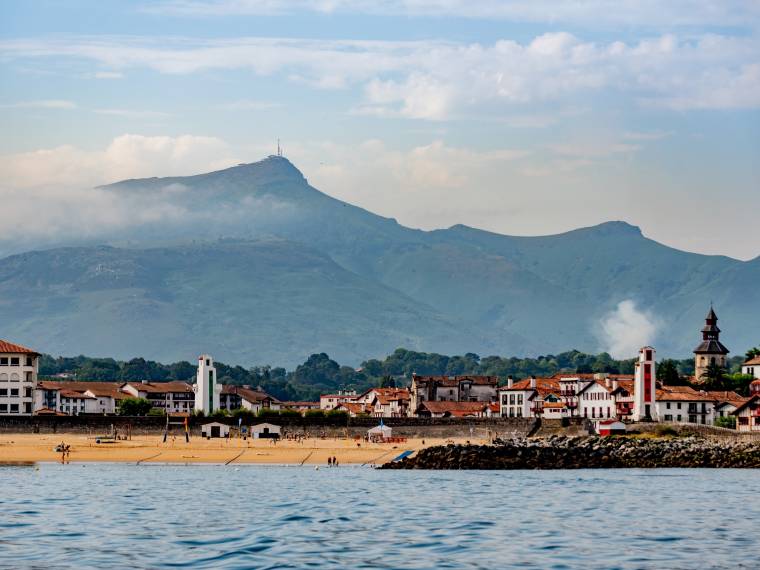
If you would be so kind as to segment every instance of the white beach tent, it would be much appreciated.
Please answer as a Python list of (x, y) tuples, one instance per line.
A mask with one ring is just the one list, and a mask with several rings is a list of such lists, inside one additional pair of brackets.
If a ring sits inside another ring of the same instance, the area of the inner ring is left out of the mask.
[(392, 428), (385, 426), (381, 420), (380, 424), (377, 426), (368, 430), (368, 437), (371, 441), (382, 440), (392, 437)]

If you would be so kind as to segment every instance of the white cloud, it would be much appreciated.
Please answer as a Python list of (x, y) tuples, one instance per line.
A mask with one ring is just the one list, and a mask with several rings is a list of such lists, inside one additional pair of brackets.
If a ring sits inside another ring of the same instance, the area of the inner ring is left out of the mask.
[(97, 71), (92, 74), (92, 77), (99, 79), (121, 79), (125, 76), (123, 73), (114, 71)]
[(598, 335), (604, 350), (615, 358), (634, 358), (641, 347), (654, 344), (659, 326), (656, 320), (650, 313), (638, 309), (634, 300), (627, 299), (620, 302), (615, 309), (603, 317), (600, 322), (600, 329)]
[(67, 100), (35, 100), (33, 101), (24, 101), (6, 104), (0, 104), (0, 108), (33, 108), (56, 109), (73, 109), (77, 107), (75, 103)]
[(664, 2), (653, 0), (595, 0), (573, 1), (539, 0), (322, 0), (169, 0), (162, 2), (143, 5), (143, 10), (148, 12), (198, 17), (248, 15), (278, 15), (308, 12), (327, 13), (345, 13), (392, 16), (433, 17), (457, 17), (471, 19), (499, 19), (508, 21), (559, 24), (565, 23), (625, 26), (691, 26), (702, 25), (745, 26), (757, 21), (760, 11), (759, 3), (738, 0), (719, 2), (708, 0), (671, 0)]
[(481, 114), (487, 108), (492, 116), (501, 116), (515, 106), (614, 92), (616, 98), (625, 95), (629, 102), (672, 109), (739, 109), (760, 107), (760, 64), (756, 64), (760, 42), (753, 36), (683, 35), (666, 34), (629, 43), (611, 41), (604, 43), (586, 41), (565, 32), (543, 34), (526, 43), (503, 39), (492, 44), (469, 44), (441, 41), (393, 41), (308, 40), (275, 38), (187, 39), (170, 38), (78, 37), (38, 40), (4, 40), (0, 45), (6, 59), (57, 57), (89, 60), (115, 70), (144, 67), (166, 74), (188, 74), (212, 69), (247, 70), (260, 75), (282, 74), (286, 78), (319, 89), (359, 88), (364, 97), (351, 106), (357, 113), (436, 120)]
[(120, 109), (96, 109), (92, 111), (97, 114), (139, 119), (159, 119), (169, 117), (170, 114), (163, 112), (142, 110)]
[(628, 140), (643, 141), (648, 141), (659, 140), (671, 137), (675, 134), (673, 131), (667, 131), (655, 130), (657, 131), (639, 132), (630, 131), (623, 133), (623, 138)]
[(231, 110), (252, 110), (256, 111), (263, 110), (267, 110), (282, 107), (282, 104), (277, 102), (266, 101), (250, 99), (240, 100), (221, 105), (220, 108)]
[(67, 188), (83, 188), (134, 177), (182, 175), (225, 167), (236, 163), (227, 144), (218, 138), (189, 135), (175, 137), (126, 134), (117, 137), (103, 150), (87, 151), (69, 145), (29, 152), (0, 156), (0, 169), (3, 187), (17, 189), (46, 188), (54, 187)]

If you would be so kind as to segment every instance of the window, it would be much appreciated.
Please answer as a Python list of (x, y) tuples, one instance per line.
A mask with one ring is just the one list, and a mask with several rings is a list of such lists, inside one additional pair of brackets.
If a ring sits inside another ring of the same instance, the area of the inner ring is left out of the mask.
[(19, 395), (19, 389), (17, 388), (14, 388), (10, 389), (10, 396), (13, 397), (18, 397)]
[(666, 409), (671, 409), (671, 403), (669, 402), (667, 403), (666, 404)]
[(678, 414), (680, 415), (677, 415), (677, 421), (680, 422), (682, 421), (682, 415)]
[(697, 420), (696, 415), (689, 415), (689, 423), (697, 423)]
[(664, 417), (665, 421), (667, 421), (668, 422), (673, 420), (673, 416), (668, 414), (667, 413)]
[(748, 422), (749, 418), (745, 417), (739, 417), (738, 420), (739, 425), (748, 425)]
[(11, 357), (10, 360), (10, 366), (20, 366), (20, 358), (18, 357)]
[(682, 403), (679, 402), (677, 405), (677, 409), (680, 409), (678, 410), (682, 409)]
[[(8, 409), (8, 405), (4, 403), (3, 403), (1, 404), (0, 405), (0, 413), (7, 413)], [(742, 418), (745, 419), (746, 421), (746, 418)]]
[(9, 361), (8, 358), (9, 357), (0, 357), (0, 366), (7, 366)]
[(518, 405), (522, 405), (523, 403), (523, 396), (522, 394), (518, 394), (517, 397), (517, 403)]
[(0, 388), (0, 397), (5, 397), (8, 395), (8, 391), (6, 388), (2, 388), (1, 390)]
[(31, 357), (27, 357), (26, 360), (26, 366), (30, 366), (29, 367), (33, 366), (33, 360)]
[(760, 417), (755, 417), (754, 420), (754, 424), (756, 425), (760, 425)]
[(10, 412), (13, 413), (18, 413), (19, 411), (19, 404), (15, 403), (17, 404), (10, 404)]
[(510, 405), (514, 405), (515, 403), (515, 395), (510, 393), (509, 400)]

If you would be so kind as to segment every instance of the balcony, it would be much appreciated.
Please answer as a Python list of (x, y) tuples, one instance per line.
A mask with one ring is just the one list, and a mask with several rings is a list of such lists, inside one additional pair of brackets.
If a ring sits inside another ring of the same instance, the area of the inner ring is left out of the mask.
[(530, 407), (531, 412), (535, 414), (539, 414), (543, 413), (543, 406), (541, 405), (535, 405)]
[(565, 397), (573, 397), (577, 394), (576, 393), (574, 389), (567, 389), (563, 390), (560, 390), (560, 396)]
[(576, 402), (566, 402), (565, 405), (568, 409), (574, 409), (578, 407), (578, 403)]

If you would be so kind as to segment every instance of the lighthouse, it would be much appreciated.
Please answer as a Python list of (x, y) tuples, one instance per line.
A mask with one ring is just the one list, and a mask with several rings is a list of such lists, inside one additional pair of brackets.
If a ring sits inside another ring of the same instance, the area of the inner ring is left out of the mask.
[(209, 355), (201, 355), (198, 359), (198, 367), (197, 371), (196, 382), (193, 388), (195, 393), (195, 411), (202, 411), (205, 415), (209, 415), (220, 407), (220, 394), (222, 389), (221, 385), (217, 384), (216, 371), (214, 365), (213, 358)]
[(655, 380), (656, 376), (655, 359), (655, 349), (649, 346), (645, 346), (639, 350), (638, 360), (635, 364), (633, 417), (633, 421), (648, 420), (657, 420), (656, 397), (656, 389)]

